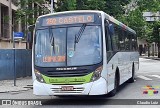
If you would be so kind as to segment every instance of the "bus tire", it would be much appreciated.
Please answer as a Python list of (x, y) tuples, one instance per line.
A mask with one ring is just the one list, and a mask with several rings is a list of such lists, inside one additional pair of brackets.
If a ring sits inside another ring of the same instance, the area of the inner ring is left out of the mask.
[(116, 95), (118, 88), (120, 79), (119, 74), (119, 72), (116, 72), (115, 77), (114, 85), (114, 89), (109, 93), (109, 96), (112, 97)]
[(135, 80), (135, 67), (133, 63), (132, 70), (132, 76), (128, 81), (129, 83), (133, 83)]

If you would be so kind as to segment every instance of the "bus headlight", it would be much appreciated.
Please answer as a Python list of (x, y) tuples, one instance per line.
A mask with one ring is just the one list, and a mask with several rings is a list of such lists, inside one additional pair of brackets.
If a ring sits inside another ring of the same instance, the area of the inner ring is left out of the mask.
[(92, 81), (96, 81), (97, 80), (101, 77), (101, 73), (103, 68), (103, 66), (101, 66), (97, 68), (94, 72), (92, 77)]
[(45, 83), (45, 82), (41, 74), (38, 70), (34, 69), (35, 74), (37, 81), (42, 82), (40, 83)]

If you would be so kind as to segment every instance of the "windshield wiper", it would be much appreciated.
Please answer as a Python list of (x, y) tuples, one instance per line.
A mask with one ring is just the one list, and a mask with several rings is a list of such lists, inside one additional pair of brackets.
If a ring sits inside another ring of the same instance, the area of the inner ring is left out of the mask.
[(86, 25), (87, 24), (83, 24), (77, 34), (75, 34), (74, 47), (74, 52), (75, 50), (76, 44), (78, 43), (85, 29)]
[(51, 33), (50, 42), (52, 47), (53, 45), (53, 51), (55, 54), (55, 45), (53, 33), (52, 31)]

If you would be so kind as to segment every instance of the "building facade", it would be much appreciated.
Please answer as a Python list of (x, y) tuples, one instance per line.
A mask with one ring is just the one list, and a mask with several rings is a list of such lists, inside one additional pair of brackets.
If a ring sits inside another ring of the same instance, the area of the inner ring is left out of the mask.
[[(13, 47), (12, 41), (12, 37), (13, 31), (16, 32), (23, 32), (24, 34), (25, 39), (20, 39), (15, 41), (16, 48), (19, 49), (24, 49), (28, 48), (28, 45), (26, 41), (26, 35), (27, 26), (29, 25), (26, 21), (25, 23), (20, 21), (17, 24), (16, 17), (16, 13), (17, 9), (22, 8), (27, 8), (31, 10), (35, 8), (39, 11), (35, 11), (34, 13), (27, 16), (25, 17), (28, 18), (35, 18), (35, 19), (39, 16), (45, 14), (46, 14), (50, 11), (45, 11), (48, 10), (49, 2), (45, 2), (45, 0), (44, 0), (44, 4), (40, 4), (36, 2), (30, 3), (31, 4), (26, 4), (25, 7), (19, 6), (17, 5), (19, 1), (20, 0), (0, 0), (0, 49), (12, 49)], [(11, 19), (13, 20), (10, 20)]]
[[(16, 5), (16, 0), (12, 0), (11, 2), (11, 6), (12, 14), (10, 14), (10, 5), (9, 0), (0, 0), (0, 49), (11, 48), (12, 48), (11, 42), (12, 38), (10, 34), (10, 22), (9, 24), (10, 15), (12, 15), (12, 29), (15, 31), (20, 31), (21, 26), (15, 22), (15, 13), (18, 8)], [(16, 45), (19, 49), (19, 44), (17, 44)]]

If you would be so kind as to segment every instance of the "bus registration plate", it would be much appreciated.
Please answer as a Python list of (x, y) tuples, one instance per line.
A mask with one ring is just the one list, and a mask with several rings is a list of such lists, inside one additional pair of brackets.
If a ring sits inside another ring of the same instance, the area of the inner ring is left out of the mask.
[(73, 91), (74, 89), (74, 87), (72, 86), (62, 86), (61, 89), (63, 91)]

